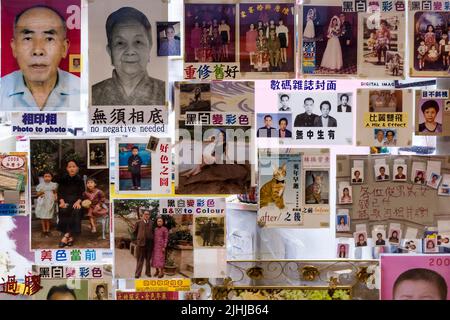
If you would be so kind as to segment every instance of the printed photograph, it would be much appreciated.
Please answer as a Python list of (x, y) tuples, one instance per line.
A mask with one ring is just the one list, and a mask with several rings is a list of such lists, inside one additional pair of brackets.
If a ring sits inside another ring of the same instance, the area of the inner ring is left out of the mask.
[(361, 13), (359, 16), (359, 23), (363, 30), (359, 33), (358, 70), (358, 75), (364, 77), (369, 77), (373, 79), (385, 79), (394, 78), (401, 79), (405, 76), (404, 72), (405, 24), (405, 13), (401, 12), (383, 12), (380, 14)]
[(341, 204), (351, 204), (353, 203), (352, 196), (352, 186), (348, 185), (343, 185), (345, 186), (340, 186), (338, 189), (338, 203)]
[[(430, 263), (430, 255), (381, 255), (381, 286), (380, 290), (381, 296), (381, 300), (450, 300), (450, 290), (447, 289), (450, 285), (450, 275), (448, 268), (445, 264)], [(449, 258), (444, 255), (433, 255), (433, 259), (438, 260), (445, 261)]]
[(0, 153), (0, 204), (2, 207), (0, 211), (0, 216), (7, 215), (29, 215), (29, 207), (28, 196), (29, 192), (28, 183), (28, 153), (12, 152), (10, 153)]
[(281, 113), (277, 114), (257, 114), (257, 137), (262, 138), (292, 138), (292, 118), (291, 114), (284, 114)]
[(258, 3), (242, 3), (239, 5), (240, 59), (240, 64), (241, 72), (295, 72), (295, 37), (294, 22), (295, 18), (294, 11), (294, 2), (288, 2)]
[(197, 216), (194, 218), (195, 228), (195, 240), (194, 245), (196, 248), (205, 247), (225, 247), (225, 216)]
[(431, 172), (427, 178), (426, 185), (434, 189), (437, 189), (442, 178), (443, 177), (439, 174), (435, 172)]
[(339, 243), (337, 246), (337, 258), (348, 258), (349, 250), (349, 244), (345, 244)]
[[(31, 272), (35, 257), (29, 246), (30, 240), (30, 235), (29, 231), (30, 225), (30, 221), (29, 217), (21, 216), (17, 216), (13, 217), (9, 216), (0, 217), (0, 241), (2, 244), (0, 247), (0, 279), (8, 279), (8, 276), (16, 275), (16, 279), (22, 279)], [(14, 296), (4, 293), (0, 293), (0, 299), (4, 300), (9, 299), (14, 299)]]
[(302, 69), (304, 74), (325, 75), (355, 75), (357, 72), (357, 49), (358, 21), (356, 12), (343, 12), (341, 1), (331, 1), (329, 6), (303, 5), (302, 19), (303, 23), (302, 30)]
[(363, 247), (367, 246), (367, 233), (364, 231), (360, 232), (355, 232), (354, 235), (355, 247)]
[(236, 6), (233, 4), (224, 4), (218, 3), (212, 4), (190, 3), (186, 2), (184, 6), (184, 25), (185, 39), (184, 62), (232, 62), (236, 61)]
[(357, 167), (356, 168), (352, 168), (351, 171), (352, 176), (351, 181), (352, 184), (359, 184), (364, 183), (364, 169), (362, 166), (361, 168)]
[(158, 56), (181, 56), (181, 47), (180, 22), (156, 22), (157, 32), (157, 48)]
[(87, 167), (89, 169), (105, 169), (109, 167), (109, 140), (95, 140), (91, 141), (87, 140), (88, 148), (88, 155), (89, 155)]
[[(80, 74), (81, 68), (74, 68), (75, 62), (69, 57), (81, 54), (81, 0), (44, 1), (36, 0), (24, 1), (6, 0), (1, 2), (1, 36), (2, 42), (1, 63), (0, 111), (42, 111), (46, 112), (65, 111), (80, 111)], [(31, 46), (28, 40), (32, 40), (35, 45)], [(52, 41), (52, 46), (47, 45), (47, 41)], [(38, 25), (34, 21), (41, 21)]]
[(381, 147), (396, 146), (397, 144), (397, 130), (395, 129), (373, 129), (374, 131), (374, 139), (373, 146), (377, 147)]
[(414, 178), (413, 182), (416, 184), (420, 184), (424, 185), (426, 182), (426, 171), (422, 170), (415, 170)]
[(207, 99), (209, 103), (201, 102), (191, 102), (192, 108), (210, 109), (206, 111), (186, 114), (185, 108), (189, 108), (189, 97), (192, 93), (186, 95), (186, 89), (195, 90), (195, 85), (189, 88), (184, 86), (185, 83), (176, 83), (175, 103), (176, 125), (176, 152), (175, 194), (244, 194), (254, 185), (253, 166), (250, 162), (253, 139), (252, 129), (254, 118), (254, 82), (211, 82), (209, 96), (200, 99)]
[(389, 165), (385, 164), (375, 164), (374, 167), (375, 181), (388, 181), (390, 180), (390, 176)]
[[(109, 156), (105, 168), (90, 168), (89, 164), (92, 160), (93, 149), (89, 150), (89, 146), (97, 144), (105, 148), (102, 152), (109, 149), (108, 140), (90, 138), (86, 139), (30, 139), (31, 174), (31, 197), (32, 207), (31, 230), (31, 249), (53, 249), (69, 247), (80, 248), (110, 248), (109, 237)], [(100, 154), (95, 152), (94, 160)]]
[(119, 149), (119, 156), (118, 160), (119, 170), (118, 182), (119, 186), (119, 191), (132, 190), (152, 191), (152, 161), (151, 152), (146, 149), (146, 143), (119, 143), (118, 147)]
[(193, 273), (193, 214), (160, 214), (160, 202), (156, 199), (115, 199), (113, 208), (114, 212), (115, 272), (115, 277), (128, 279), (151, 278), (189, 278)]
[(89, 60), (97, 62), (89, 65), (90, 106), (150, 106), (154, 105), (161, 106), (166, 104), (166, 85), (168, 77), (167, 63), (158, 56), (159, 34), (157, 24), (157, 19), (163, 19), (163, 9), (168, 5), (161, 2), (155, 2), (150, 8), (146, 0), (136, 0), (128, 1), (126, 7), (121, 0), (101, 0), (89, 4), (88, 20), (89, 24)]
[(414, 12), (410, 15), (411, 37), (413, 49), (411, 55), (411, 75), (416, 76), (425, 76), (448, 77), (449, 73), (450, 60), (450, 16), (449, 12), (430, 10), (432, 11), (418, 11)]
[(369, 99), (370, 105), (369, 112), (402, 112), (403, 97), (402, 90), (369, 90)]
[(329, 171), (307, 170), (305, 173), (305, 194), (304, 192), (305, 200), (305, 204), (329, 204)]
[(388, 240), (390, 244), (399, 245), (402, 233), (401, 229), (395, 228), (390, 228), (388, 234), (389, 235)]
[(420, 99), (416, 107), (416, 127), (418, 123), (416, 131), (417, 134), (428, 135), (441, 135), (443, 132), (443, 118), (444, 100), (440, 99)]
[(336, 217), (336, 232), (349, 232), (350, 230), (350, 219), (349, 210), (347, 209), (338, 209), (338, 211)]
[(386, 234), (385, 230), (374, 229), (372, 232), (372, 240), (376, 247), (377, 246), (385, 246), (386, 244)]
[(187, 112), (211, 111), (211, 88), (210, 84), (204, 83), (190, 84), (192, 83), (182, 83), (180, 86), (180, 106), (181, 116)]
[(439, 249), (437, 243), (437, 238), (425, 238), (424, 240), (423, 238), (424, 248), (424, 252), (427, 253), (432, 253), (439, 252)]
[(407, 170), (408, 168), (406, 164), (394, 164), (393, 167), (393, 181), (397, 181), (406, 182), (407, 180)]

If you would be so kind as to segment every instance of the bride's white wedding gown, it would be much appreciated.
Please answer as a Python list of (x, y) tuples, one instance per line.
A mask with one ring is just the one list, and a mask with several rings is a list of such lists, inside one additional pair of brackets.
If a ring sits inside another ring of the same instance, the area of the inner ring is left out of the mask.
[(329, 38), (321, 63), (321, 67), (326, 68), (333, 70), (340, 70), (343, 66), (343, 62), (342, 51), (339, 39), (337, 36), (332, 34), (331, 38)]
[(303, 36), (306, 38), (308, 38), (313, 39), (315, 36), (315, 31), (314, 24), (312, 20), (313, 19), (308, 19), (304, 30)]

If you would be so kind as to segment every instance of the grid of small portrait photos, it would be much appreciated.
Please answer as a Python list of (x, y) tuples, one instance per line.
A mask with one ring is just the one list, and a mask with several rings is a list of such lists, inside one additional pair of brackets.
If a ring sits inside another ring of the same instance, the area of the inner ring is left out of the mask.
[(0, 300), (407, 300), (450, 300), (450, 145), (450, 0), (303, 0), (153, 0), (0, 0), (1, 17), (0, 112)]
[[(448, 178), (448, 156), (431, 156), (391, 155), (383, 156), (351, 155), (345, 156), (341, 155), (337, 159), (338, 168), (336, 180), (337, 201), (336, 210), (336, 236), (343, 239), (352, 238), (355, 250), (355, 257), (361, 257), (363, 248), (367, 246), (371, 251), (365, 253), (377, 259), (381, 253), (424, 253), (439, 252), (438, 238), (441, 246), (446, 244), (445, 236), (441, 232), (446, 229), (446, 219), (442, 214), (448, 201), (445, 195), (446, 182), (442, 182), (444, 177)], [(428, 225), (441, 225), (440, 231), (430, 231)]]

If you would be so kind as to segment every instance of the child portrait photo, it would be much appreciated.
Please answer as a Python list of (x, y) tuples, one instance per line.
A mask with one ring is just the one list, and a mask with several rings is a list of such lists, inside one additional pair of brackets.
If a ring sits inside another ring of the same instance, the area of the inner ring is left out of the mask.
[(119, 145), (119, 190), (123, 191), (126, 190), (152, 190), (151, 176), (152, 170), (151, 152), (146, 149), (146, 144), (142, 143), (130, 144), (123, 143)]

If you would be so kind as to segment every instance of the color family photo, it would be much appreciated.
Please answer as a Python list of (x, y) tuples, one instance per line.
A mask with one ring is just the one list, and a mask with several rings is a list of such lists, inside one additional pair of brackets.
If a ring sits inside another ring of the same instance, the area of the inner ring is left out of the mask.
[(410, 72), (412, 76), (449, 77), (450, 55), (450, 31), (449, 27), (450, 21), (450, 13), (442, 11), (432, 11), (420, 11), (410, 12), (410, 44), (413, 46), (410, 55), (410, 63), (411, 65)]
[[(81, 0), (45, 1), (36, 0), (24, 1), (6, 1), (1, 2), (1, 36), (2, 40), (1, 65), (1, 84), (0, 94), (1, 98), (0, 111), (80, 111), (80, 70), (70, 70), (69, 66), (73, 57), (80, 55), (81, 49), (80, 35), (81, 23)], [(49, 39), (52, 44), (47, 44)], [(37, 25), (36, 21), (41, 21)]]
[[(99, 151), (109, 150), (109, 140), (94, 138), (84, 139), (30, 139), (31, 174), (31, 198), (32, 204), (31, 249), (49, 249), (69, 247), (84, 248), (109, 248), (109, 157), (103, 154), (100, 162), (106, 166), (91, 167), (92, 155), (88, 146), (95, 145), (105, 146)], [(98, 152), (96, 152), (93, 160), (97, 159)]]
[(186, 2), (184, 8), (185, 55), (184, 62), (232, 62), (236, 61), (236, 6), (233, 4), (223, 4), (219, 3), (213, 4), (203, 4)]
[(295, 19), (293, 2), (274, 2), (268, 3), (240, 3), (239, 8), (240, 62), (241, 72), (282, 72), (289, 73), (290, 77), (293, 77), (295, 70), (295, 36), (294, 21)]
[(301, 30), (302, 44), (302, 70), (304, 74), (327, 75), (355, 75), (357, 72), (357, 47), (358, 21), (356, 12), (343, 12), (342, 7), (342, 1), (330, 1), (325, 5), (315, 5), (309, 1), (308, 5), (303, 6)]
[(114, 203), (115, 271), (115, 277), (129, 279), (142, 277), (147, 278), (189, 278), (193, 273), (193, 214), (160, 214), (160, 201), (156, 199), (115, 199)]
[(358, 46), (359, 44), (358, 55), (358, 76), (376, 79), (405, 78), (404, 66), (405, 54), (404, 50), (405, 46), (404, 40), (405, 34), (405, 14), (401, 12), (383, 12), (380, 14), (359, 14), (359, 24), (362, 28), (362, 32), (359, 33)]

